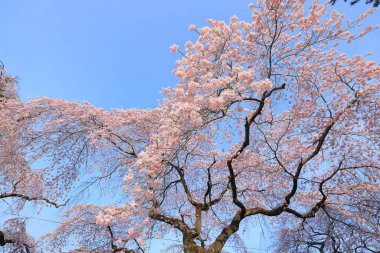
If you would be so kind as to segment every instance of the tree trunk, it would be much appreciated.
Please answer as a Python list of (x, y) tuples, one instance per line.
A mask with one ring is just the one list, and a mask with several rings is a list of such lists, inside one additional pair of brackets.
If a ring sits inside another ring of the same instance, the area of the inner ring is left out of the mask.
[(207, 253), (207, 250), (204, 248), (196, 244), (193, 238), (190, 238), (185, 236), (184, 235), (183, 240), (184, 253)]

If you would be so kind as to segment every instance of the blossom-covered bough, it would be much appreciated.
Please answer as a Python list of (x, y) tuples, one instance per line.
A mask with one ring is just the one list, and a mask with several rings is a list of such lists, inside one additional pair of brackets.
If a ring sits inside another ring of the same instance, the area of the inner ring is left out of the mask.
[[(0, 197), (2, 214), (16, 215), (24, 206), (26, 202), (44, 203), (59, 208), (61, 205), (56, 203), (54, 197), (49, 198), (47, 192), (53, 196), (54, 190), (48, 187), (45, 183), (43, 177), (43, 171), (37, 169), (33, 170), (30, 167), (31, 160), (26, 153), (28, 144), (24, 142), (24, 136), (32, 131), (30, 121), (25, 118), (30, 113), (23, 115), (25, 106), (19, 98), (15, 88), (16, 83), (14, 78), (6, 74), (2, 62), (0, 62), (0, 162)], [(10, 252), (35, 252), (35, 241), (25, 232), (25, 221), (18, 219), (9, 219), (0, 225), (0, 249), (8, 250)]]
[[(91, 105), (46, 98), (35, 100), (26, 105), (26, 120), (32, 120), (33, 128), (24, 137), (35, 159), (43, 159), (48, 165), (46, 177), (65, 197), (83, 171), (95, 173), (90, 185), (104, 180), (115, 189), (115, 196), (120, 196), (116, 189), (123, 189), (123, 197), (113, 203), (105, 205), (80, 204), (67, 211), (57, 229), (46, 237), (50, 244), (50, 250), (64, 249), (68, 246), (78, 245), (74, 252), (144, 252), (149, 246), (149, 240), (175, 232), (181, 233), (183, 252), (221, 252), (226, 243), (236, 243), (241, 249), (245, 246), (238, 234), (243, 221), (249, 223), (255, 216), (271, 222), (275, 252), (378, 252), (380, 243), (379, 219), (380, 173), (379, 153), (380, 143), (380, 107), (379, 95), (380, 67), (363, 56), (350, 57), (338, 52), (339, 44), (358, 39), (377, 27), (367, 27), (357, 34), (352, 33), (373, 9), (347, 24), (340, 13), (327, 11), (327, 5), (319, 5), (315, 0), (309, 8), (302, 1), (284, 0), (267, 1), (252, 4), (252, 22), (244, 22), (233, 16), (229, 23), (209, 19), (209, 26), (197, 29), (192, 25), (189, 29), (200, 34), (196, 42), (187, 42), (174, 73), (180, 81), (173, 89), (165, 89), (165, 98), (159, 108), (143, 110), (136, 109), (105, 111)], [(171, 51), (176, 52), (180, 47), (173, 45)]]

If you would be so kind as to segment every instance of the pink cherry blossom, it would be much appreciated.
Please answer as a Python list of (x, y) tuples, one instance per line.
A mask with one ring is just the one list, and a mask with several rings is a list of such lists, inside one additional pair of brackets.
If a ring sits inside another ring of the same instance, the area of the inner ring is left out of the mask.
[(179, 46), (175, 44), (172, 44), (170, 47), (170, 51), (173, 53), (177, 52), (179, 48)]
[(189, 31), (192, 32), (195, 30), (196, 26), (194, 24), (190, 24), (189, 27)]

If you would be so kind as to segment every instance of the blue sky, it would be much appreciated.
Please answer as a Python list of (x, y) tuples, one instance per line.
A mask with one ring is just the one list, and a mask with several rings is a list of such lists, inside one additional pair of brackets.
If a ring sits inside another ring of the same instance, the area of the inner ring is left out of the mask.
[[(206, 24), (205, 19), (210, 18), (228, 20), (230, 16), (236, 15), (242, 19), (248, 20), (251, 13), (247, 7), (250, 1), (236, 0), (186, 0), (180, 1), (170, 0), (152, 1), (110, 0), (106, 1), (94, 0), (20, 0), (14, 1), (0, 0), (0, 59), (4, 62), (7, 72), (19, 77), (19, 93), (24, 100), (42, 96), (66, 99), (76, 101), (86, 101), (106, 109), (136, 107), (140, 108), (155, 107), (161, 96), (159, 92), (164, 86), (174, 86), (177, 80), (171, 73), (178, 55), (171, 54), (168, 48), (173, 42), (181, 46), (188, 40), (196, 40), (196, 34), (188, 32), (188, 25), (192, 23), (199, 27)], [(380, 63), (380, 52), (379, 47), (380, 33), (378, 29), (360, 42), (356, 42), (342, 49), (352, 55), (372, 51), (374, 60)], [(364, 1), (353, 7), (339, 0), (337, 4), (330, 8), (346, 13), (350, 20), (371, 6), (365, 6)], [(33, 229), (32, 233), (39, 234), (49, 229), (49, 223), (41, 227), (39, 222)], [(368, 20), (368, 24), (380, 23), (380, 15), (377, 13)], [(54, 219), (54, 215), (49, 213), (48, 218)]]

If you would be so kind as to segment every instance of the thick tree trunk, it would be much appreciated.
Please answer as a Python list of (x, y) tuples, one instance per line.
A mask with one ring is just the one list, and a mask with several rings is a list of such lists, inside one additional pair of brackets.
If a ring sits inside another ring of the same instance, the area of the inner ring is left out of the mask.
[(219, 236), (217, 237), (215, 241), (210, 247), (208, 251), (210, 253), (220, 253), (224, 246), (227, 241), (231, 235), (239, 230), (240, 222), (244, 219), (244, 215), (240, 210), (234, 217), (231, 223), (223, 229)]
[(183, 240), (184, 253), (207, 253), (207, 250), (204, 248), (196, 244), (193, 238), (190, 238), (185, 236), (184, 235)]

